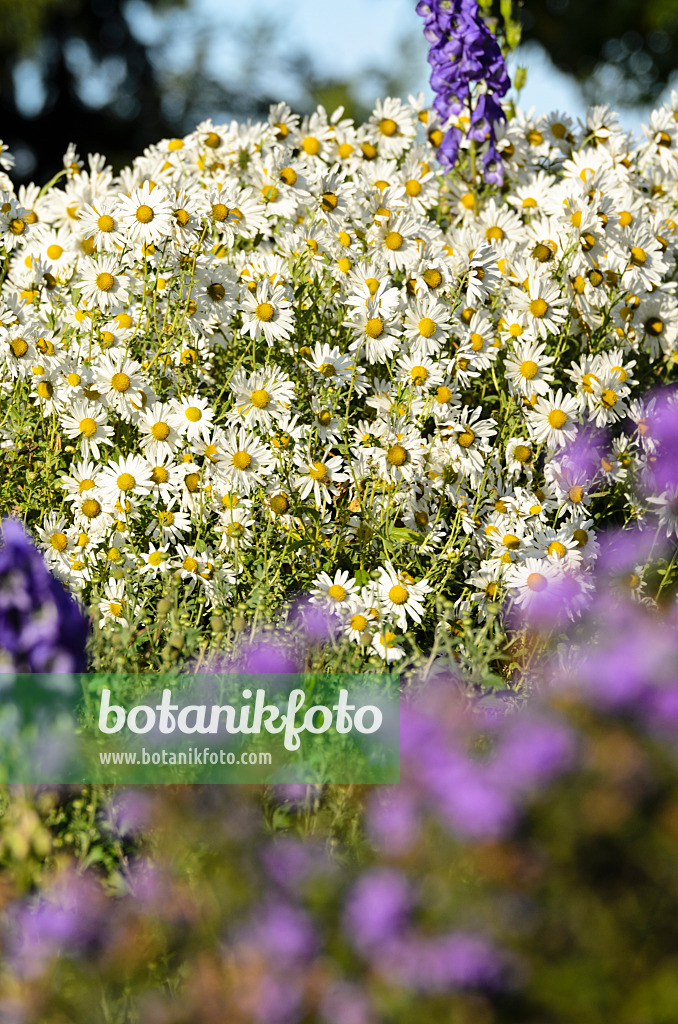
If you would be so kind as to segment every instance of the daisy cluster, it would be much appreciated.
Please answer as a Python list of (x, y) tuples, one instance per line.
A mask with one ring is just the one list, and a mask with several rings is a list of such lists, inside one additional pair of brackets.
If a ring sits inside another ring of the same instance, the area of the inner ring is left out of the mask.
[[(591, 108), (585, 123), (512, 111), (494, 129), (505, 182), (496, 188), (475, 171), (466, 107), (452, 117), (462, 136), (458, 168), (445, 176), (435, 155), (449, 126), (420, 97), (380, 100), (365, 125), (321, 108), (303, 119), (278, 103), (263, 123), (200, 124), (191, 134), (153, 145), (116, 176), (101, 155), (84, 162), (69, 148), (60, 180), (42, 189), (0, 179), (0, 241), (4, 254), (0, 307), (0, 347), (3, 453), (18, 458), (29, 441), (61, 459), (51, 509), (28, 509), (52, 571), (99, 613), (100, 622), (134, 626), (150, 616), (149, 601), (170, 592), (220, 614), (258, 588), (272, 605), (301, 590), (333, 614), (346, 636), (365, 652), (392, 661), (464, 616), (482, 620), (503, 595), (527, 607), (563, 578), (585, 591), (587, 574), (597, 555), (597, 517), (613, 503), (623, 518), (650, 516), (633, 489), (652, 454), (642, 390), (668, 379), (678, 360), (678, 300), (675, 293), (678, 156), (678, 95), (651, 116), (640, 143), (622, 131), (608, 107)], [(580, 430), (607, 430), (593, 470), (571, 451)]]

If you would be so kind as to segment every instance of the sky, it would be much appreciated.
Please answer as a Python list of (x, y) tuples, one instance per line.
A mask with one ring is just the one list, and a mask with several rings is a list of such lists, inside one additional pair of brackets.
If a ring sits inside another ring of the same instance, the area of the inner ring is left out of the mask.
[[(256, 21), (262, 32), (270, 32), (270, 40), (262, 46), (262, 64), (256, 68), (256, 75), (269, 94), (294, 104), (294, 79), (285, 69), (285, 61), (296, 51), (304, 51), (311, 55), (318, 69), (327, 75), (339, 78), (363, 77), (360, 99), (370, 104), (376, 98), (375, 85), (363, 72), (369, 66), (388, 68), (400, 40), (407, 36), (414, 52), (412, 92), (424, 91), (429, 96), (426, 46), (422, 32), (422, 23), (415, 10), (415, 0), (307, 0), (256, 0)], [(248, 69), (242, 66), (242, 49), (238, 43), (238, 28), (252, 25), (252, 7), (241, 0), (191, 0), (189, 10), (174, 16), (172, 55), (178, 66), (189, 65), (196, 44), (204, 46), (208, 66), (217, 77), (227, 81), (234, 68), (246, 74)], [(527, 111), (533, 106), (537, 113), (560, 109), (576, 117), (584, 116), (586, 105), (575, 82), (557, 70), (541, 47), (533, 45), (519, 49), (511, 62), (512, 67), (522, 64), (528, 67), (527, 83), (520, 97), (520, 105)], [(128, 9), (133, 13), (135, 30), (151, 41), (158, 30), (158, 24), (141, 0), (133, 0)], [(649, 111), (633, 109), (621, 111), (620, 120), (624, 127), (638, 132)]]
[[(255, 83), (263, 93), (294, 105), (302, 99), (295, 92), (295, 77), (288, 65), (296, 53), (308, 53), (321, 76), (358, 82), (358, 98), (369, 107), (381, 92), (381, 83), (366, 72), (371, 67), (386, 69), (398, 64), (398, 44), (407, 39), (411, 48), (411, 92), (423, 91), (430, 103), (429, 74), (421, 20), (415, 12), (416, 0), (256, 0), (256, 7), (243, 0), (188, 0), (184, 8), (159, 16), (142, 0), (129, 0), (126, 10), (134, 32), (145, 42), (162, 45), (162, 52), (175, 71), (190, 70), (197, 51), (203, 52), (207, 70), (226, 84), (234, 80)], [(533, 106), (537, 114), (559, 109), (575, 117), (583, 117), (586, 107), (577, 83), (557, 70), (543, 50), (535, 44), (520, 48), (510, 61), (510, 70), (521, 64), (528, 69), (527, 83), (520, 96), (520, 104), (526, 112)], [(43, 105), (38, 69), (27, 60), (18, 70), (28, 116)], [(641, 122), (646, 119), (650, 109), (621, 111), (621, 125), (639, 134)], [(242, 45), (242, 34), (257, 31), (262, 35), (253, 52), (262, 54), (253, 62), (247, 57), (253, 50)], [(86, 76), (92, 89), (107, 86), (103, 76)]]

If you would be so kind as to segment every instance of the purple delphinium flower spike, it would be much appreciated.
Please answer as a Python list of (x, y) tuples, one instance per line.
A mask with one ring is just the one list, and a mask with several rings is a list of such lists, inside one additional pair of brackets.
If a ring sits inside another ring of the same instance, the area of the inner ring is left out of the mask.
[[(486, 180), (500, 186), (503, 180), (503, 170), (500, 156), (495, 146), (494, 124), (506, 120), (499, 100), (509, 89), (510, 81), (504, 59), (496, 39), (480, 16), (477, 0), (420, 0), (415, 10), (424, 20), (424, 36), (430, 44), (428, 60), (432, 68), (430, 83), (435, 95), (434, 108), (445, 124), (452, 115), (460, 113), (466, 101), (471, 108), (471, 123), (468, 136), (478, 142), (488, 141), (489, 147), (483, 158), (483, 172)], [(456, 161), (462, 136), (458, 128), (450, 126), (438, 149), (438, 157), (443, 167), (450, 169)], [(474, 83), (482, 83), (482, 91), (473, 106), (471, 90)]]

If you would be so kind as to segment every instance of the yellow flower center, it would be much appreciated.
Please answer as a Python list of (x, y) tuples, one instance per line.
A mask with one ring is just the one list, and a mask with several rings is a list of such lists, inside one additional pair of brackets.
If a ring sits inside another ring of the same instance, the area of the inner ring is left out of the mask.
[(116, 618), (121, 616), (123, 608), (121, 603), (117, 601), (111, 601), (109, 605), (109, 610), (111, 615)]
[(406, 193), (411, 197), (417, 197), (421, 193), (422, 189), (422, 184), (418, 180), (414, 179), (408, 179), (405, 186)]
[(405, 447), (400, 444), (396, 444), (388, 448), (386, 456), (388, 463), (399, 468), (408, 461), (408, 453)]
[(536, 376), (539, 371), (537, 363), (532, 360), (526, 360), (521, 363), (520, 372), (523, 378), (530, 380)]
[(391, 137), (397, 133), (398, 129), (397, 123), (392, 118), (384, 118), (379, 123), (378, 127), (380, 132), (387, 137)]
[(388, 596), (389, 599), (393, 604), (400, 605), (404, 604), (408, 598), (408, 592), (406, 588), (400, 584), (396, 584), (389, 589)]
[(151, 431), (153, 438), (159, 441), (163, 441), (166, 440), (170, 433), (170, 428), (167, 423), (160, 421), (153, 424)]
[(10, 347), (15, 357), (20, 358), (25, 355), (28, 349), (28, 343), (22, 338), (14, 338), (10, 343)]
[(485, 345), (485, 341), (481, 334), (473, 332), (470, 337), (470, 344), (472, 349), (477, 352), (482, 351)]
[(441, 386), (437, 388), (436, 395), (436, 401), (440, 404), (448, 404), (452, 396), (452, 392), (450, 388), (446, 386)]
[(430, 268), (424, 272), (423, 279), (428, 286), (432, 289), (439, 287), (442, 282), (442, 275), (440, 271), (435, 268)]
[(545, 576), (538, 572), (533, 572), (528, 575), (526, 582), (529, 589), (535, 592), (542, 592), (547, 586), (547, 580)]
[(564, 558), (566, 554), (566, 550), (565, 546), (562, 542), (558, 541), (552, 541), (549, 545), (547, 550), (549, 555), (554, 555), (559, 558)]
[(588, 533), (584, 530), (578, 527), (573, 533), (573, 537), (577, 542), (579, 547), (584, 547), (588, 542)]
[(336, 369), (334, 365), (330, 363), (324, 363), (319, 366), (318, 371), (320, 373), (327, 379), (328, 379), (336, 375)]
[(263, 197), (266, 202), (273, 202), (277, 199), (279, 195), (279, 191), (276, 186), (272, 185), (266, 185), (261, 188), (261, 193)]
[(317, 419), (321, 426), (328, 427), (332, 421), (332, 414), (330, 410), (326, 408), (322, 408), (317, 414)]
[(185, 415), (188, 420), (192, 422), (197, 422), (201, 420), (202, 416), (202, 410), (197, 407), (190, 406), (185, 409)]
[(548, 415), (548, 422), (551, 427), (555, 429), (561, 429), (567, 421), (567, 415), (562, 409), (552, 409)]
[(135, 215), (138, 222), (145, 224), (150, 222), (154, 216), (154, 212), (151, 206), (143, 204), (138, 207)]
[(125, 472), (118, 476), (117, 483), (119, 490), (126, 492), (131, 490), (134, 488), (136, 481), (132, 474)]
[(289, 501), (287, 495), (281, 493), (273, 496), (270, 500), (270, 507), (275, 514), (281, 515), (287, 512), (289, 505)]
[(335, 601), (340, 602), (344, 600), (346, 596), (346, 591), (344, 587), (337, 584), (333, 584), (328, 591), (329, 596)]
[(357, 613), (352, 616), (350, 621), (350, 625), (352, 629), (359, 632), (363, 632), (367, 626), (367, 620), (365, 616), (361, 614)]
[(84, 516), (89, 519), (95, 518), (100, 513), (101, 509), (100, 503), (96, 500), (91, 498), (84, 501), (81, 508)]
[(384, 327), (383, 321), (379, 318), (369, 318), (365, 326), (365, 333), (371, 338), (376, 339), (383, 333)]
[(48, 381), (41, 381), (37, 386), (37, 392), (40, 397), (45, 400), (49, 400), (53, 395), (53, 385)]
[(87, 438), (93, 437), (97, 431), (97, 423), (93, 418), (87, 417), (80, 421), (79, 426), (80, 432)]
[(63, 249), (59, 244), (53, 243), (47, 247), (46, 252), (47, 257), (51, 260), (58, 260), (63, 253)]
[(97, 226), (100, 231), (104, 233), (110, 233), (114, 228), (114, 218), (107, 214), (103, 214), (98, 217)]
[(50, 537), (51, 546), (56, 550), (60, 552), (66, 549), (68, 542), (67, 536), (61, 532), (56, 532)]
[(226, 220), (229, 214), (229, 209), (224, 203), (212, 204), (212, 215), (214, 220), (218, 222), (222, 222)]
[(601, 403), (607, 408), (612, 408), (616, 404), (618, 397), (615, 392), (611, 389), (604, 389), (601, 395)]
[(190, 219), (190, 215), (189, 212), (182, 208), (180, 208), (174, 211), (174, 218), (177, 224), (182, 227), (185, 227), (188, 223)]
[(636, 266), (643, 266), (647, 260), (647, 253), (640, 247), (635, 246), (631, 248), (631, 263)]
[(335, 210), (338, 204), (338, 198), (334, 192), (325, 192), (321, 198), (321, 206), (327, 213)]
[[(190, 473), (185, 476), (184, 483), (186, 488), (190, 493), (194, 493), (198, 490), (200, 481), (199, 474), (197, 473)], [(165, 474), (168, 471), (164, 470)], [(166, 475), (164, 479), (167, 479)]]
[(518, 444), (514, 451), (514, 456), (515, 460), (522, 464), (523, 464), (529, 461), (531, 457), (531, 452), (528, 446)]
[(115, 281), (113, 275), (107, 272), (102, 272), (97, 275), (96, 282), (97, 287), (102, 291), (108, 292), (114, 287)]
[(584, 494), (584, 488), (580, 485), (573, 485), (568, 492), (568, 496), (570, 500), (574, 503), (579, 503), (583, 500)]
[(400, 233), (396, 231), (389, 231), (384, 239), (384, 243), (387, 249), (393, 251), (397, 251), (402, 247), (404, 239)]
[(270, 322), (273, 318), (275, 311), (273, 305), (267, 302), (263, 302), (258, 304), (255, 310), (255, 316), (261, 321), (266, 322)]
[(148, 557), (148, 563), (152, 566), (156, 567), (162, 562), (165, 557), (163, 552), (159, 551), (156, 551), (151, 553)]
[(645, 322), (645, 329), (647, 333), (653, 336), (658, 336), (662, 334), (664, 330), (664, 323), (659, 317), (650, 317)]
[(464, 448), (469, 448), (473, 443), (475, 439), (475, 433), (468, 427), (458, 434), (457, 440), (459, 445)]
[(318, 481), (325, 479), (328, 471), (326, 466), (322, 462), (313, 462), (309, 468), (309, 475), (313, 480)]
[(429, 374), (428, 370), (422, 366), (413, 366), (410, 371), (410, 377), (415, 385), (420, 386), (424, 384), (428, 378)]
[(543, 318), (546, 314), (548, 310), (548, 305), (543, 298), (538, 298), (531, 301), (529, 305), (530, 314), (537, 318)]
[(289, 186), (294, 186), (298, 178), (297, 172), (292, 167), (284, 167), (280, 172), (280, 179)]
[(26, 225), (24, 221), (20, 219), (16, 218), (10, 221), (9, 226), (9, 230), (13, 235), (18, 236), (22, 234), (25, 230)]
[(216, 302), (221, 301), (225, 296), (225, 288), (220, 282), (214, 282), (209, 285), (207, 289), (207, 293), (212, 300)]
[(418, 326), (419, 333), (424, 337), (432, 337), (436, 330), (436, 324), (432, 318), (427, 317), (420, 319)]
[(90, 478), (86, 478), (81, 480), (78, 486), (79, 490), (79, 493), (83, 493), (87, 490), (91, 489), (95, 486), (94, 481)]
[(191, 556), (187, 556), (184, 560), (182, 564), (182, 568), (186, 571), (190, 573), (196, 573), (199, 564), (197, 560)]
[(312, 136), (308, 136), (302, 140), (302, 150), (309, 155), (315, 156), (319, 153), (321, 146), (320, 141), (316, 138)]
[(505, 547), (510, 550), (517, 550), (520, 546), (521, 541), (519, 537), (513, 534), (507, 533), (509, 534), (504, 535), (502, 542)]
[(264, 389), (255, 389), (251, 395), (251, 405), (258, 409), (264, 409), (269, 405), (271, 400), (268, 391)]
[(129, 389), (131, 384), (130, 377), (125, 372), (117, 372), (111, 379), (111, 386), (116, 392), (123, 393)]
[(485, 233), (488, 240), (501, 240), (505, 237), (505, 233), (502, 228), (496, 226), (492, 226), (487, 229)]
[(239, 450), (234, 453), (232, 460), (233, 465), (239, 470), (246, 470), (252, 465), (252, 459), (250, 454), (243, 450)]
[(345, 257), (341, 257), (337, 262), (337, 266), (339, 270), (343, 273), (347, 273), (352, 269), (352, 264), (350, 260)]

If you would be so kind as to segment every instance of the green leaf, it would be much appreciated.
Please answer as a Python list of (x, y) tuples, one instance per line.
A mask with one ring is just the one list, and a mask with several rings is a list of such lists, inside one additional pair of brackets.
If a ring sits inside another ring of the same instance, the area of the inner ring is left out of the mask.
[(423, 534), (404, 527), (394, 527), (389, 532), (389, 537), (394, 541), (402, 543), (421, 544), (425, 538)]

